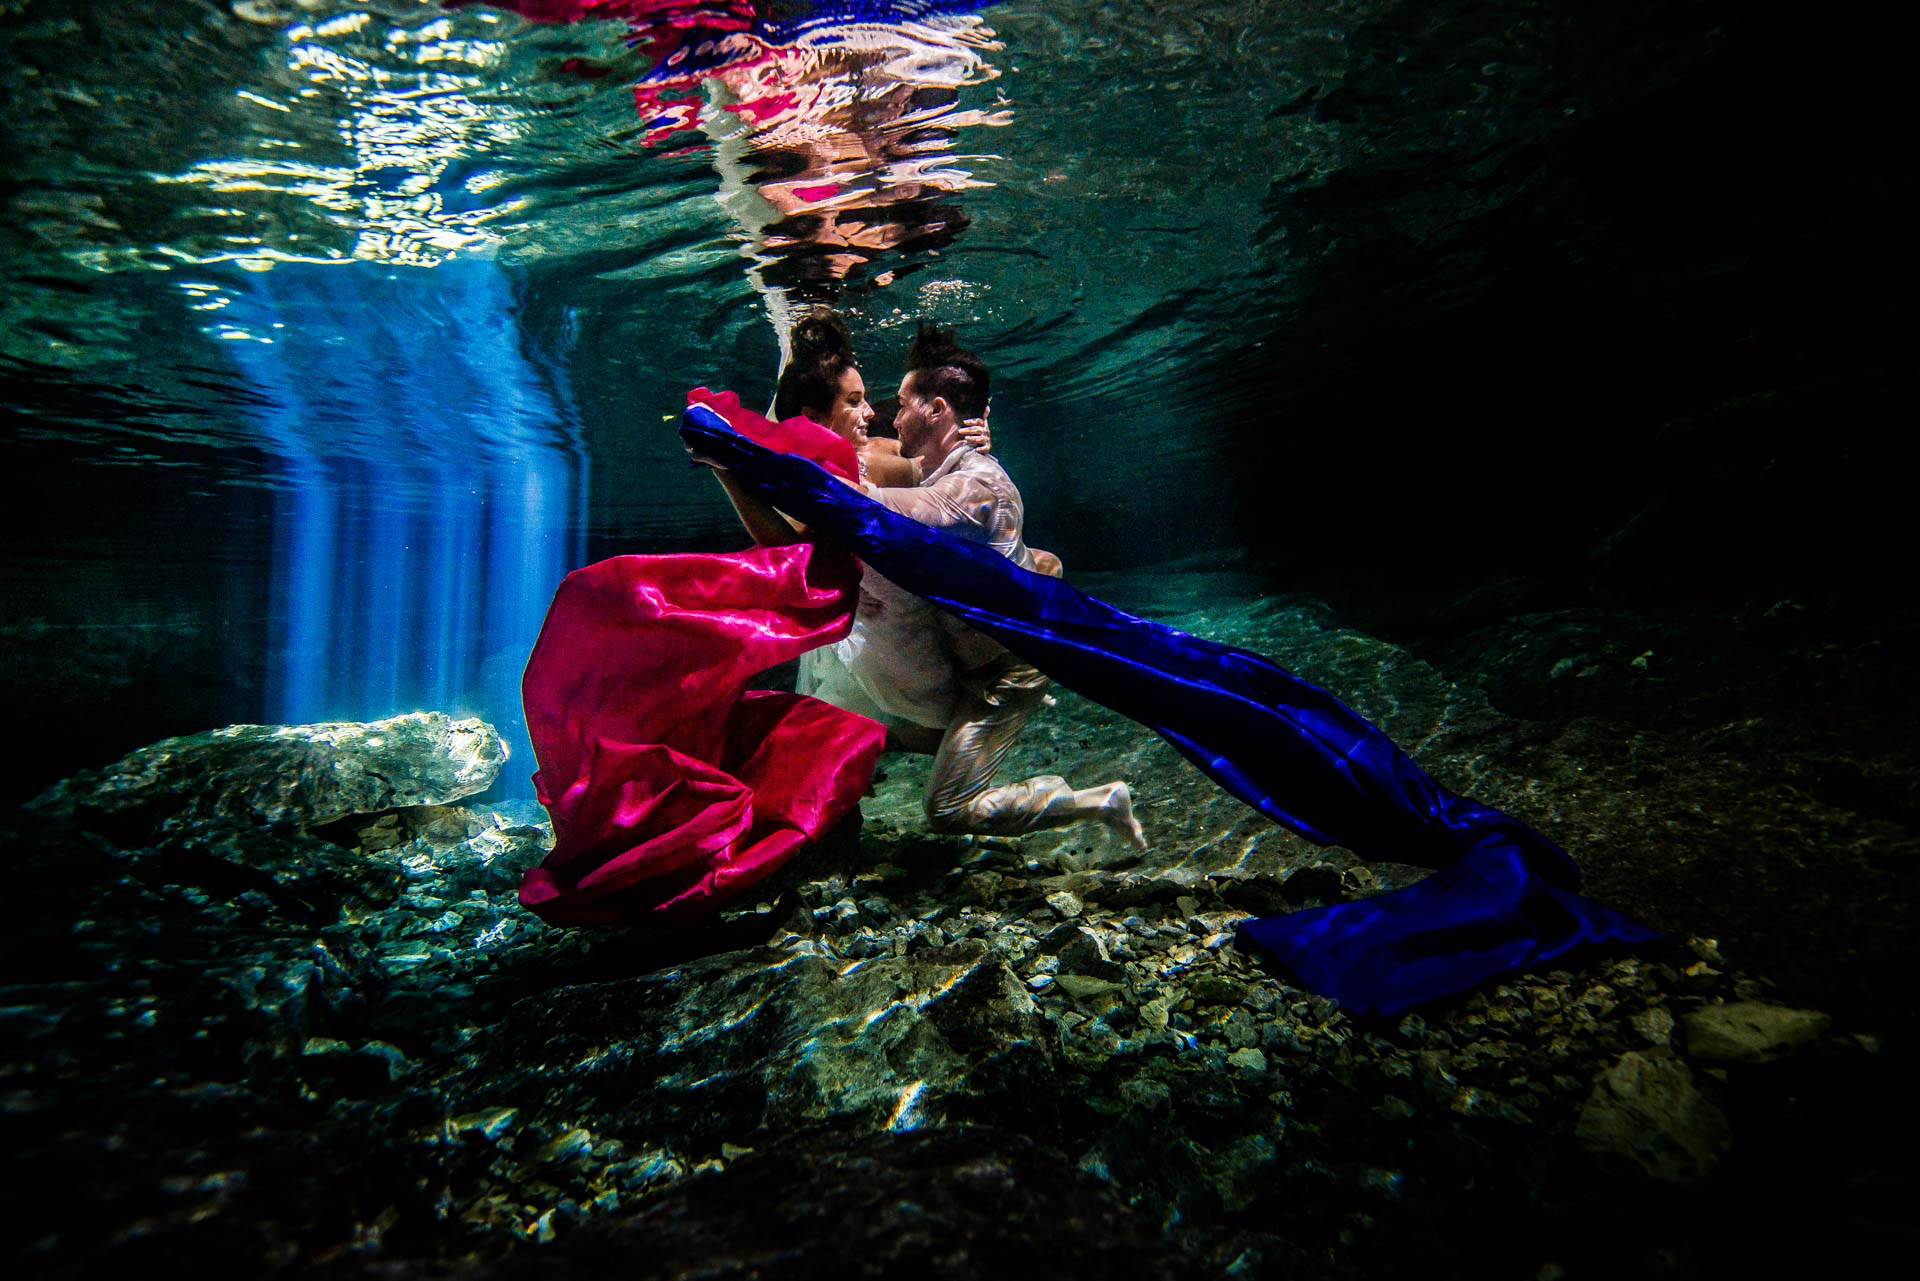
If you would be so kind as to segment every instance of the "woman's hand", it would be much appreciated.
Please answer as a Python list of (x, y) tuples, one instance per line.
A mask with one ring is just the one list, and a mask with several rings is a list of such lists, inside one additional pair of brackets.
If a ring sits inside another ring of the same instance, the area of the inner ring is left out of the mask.
[(959, 441), (982, 452), (991, 452), (992, 440), (989, 424), (990, 404), (987, 410), (981, 417), (963, 420), (958, 432)]

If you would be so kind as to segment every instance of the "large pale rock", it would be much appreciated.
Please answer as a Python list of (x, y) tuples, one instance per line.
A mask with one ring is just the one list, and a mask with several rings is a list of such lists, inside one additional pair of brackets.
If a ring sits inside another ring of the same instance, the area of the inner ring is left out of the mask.
[(1776, 1060), (1825, 1035), (1832, 1019), (1823, 1012), (1785, 1007), (1761, 1002), (1738, 1002), (1703, 1007), (1684, 1018), (1688, 1054), (1698, 1061), (1718, 1063), (1762, 1063)]
[(297, 726), (242, 725), (160, 741), (102, 769), (83, 772), (55, 786), (32, 803), (39, 810), (68, 809), (133, 829), (158, 830), (162, 825), (235, 823), (281, 827), (315, 827), (347, 817), (406, 806), (444, 804), (486, 789), (496, 779), (508, 753), (495, 729), (478, 719), (457, 720), (436, 712), (408, 714), (370, 723), (337, 722)]
[(1576, 1135), (1588, 1148), (1627, 1159), (1658, 1180), (1678, 1184), (1698, 1183), (1710, 1175), (1731, 1142), (1731, 1133), (1723, 1113), (1697, 1088), (1687, 1064), (1668, 1052), (1626, 1052), (1600, 1074), (1577, 1122)]

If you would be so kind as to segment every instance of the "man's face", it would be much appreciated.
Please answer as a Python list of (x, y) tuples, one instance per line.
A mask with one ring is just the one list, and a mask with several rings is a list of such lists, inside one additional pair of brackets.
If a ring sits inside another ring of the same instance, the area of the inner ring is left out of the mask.
[(910, 457), (919, 455), (936, 433), (929, 404), (914, 390), (915, 374), (909, 372), (902, 380), (898, 392), (899, 408), (894, 421), (900, 440), (902, 454)]

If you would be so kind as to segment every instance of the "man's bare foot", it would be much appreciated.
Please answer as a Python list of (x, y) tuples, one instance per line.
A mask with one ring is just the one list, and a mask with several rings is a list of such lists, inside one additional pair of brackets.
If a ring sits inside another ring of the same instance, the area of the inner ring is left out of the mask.
[(1130, 791), (1125, 782), (1115, 782), (1093, 790), (1098, 796), (1098, 817), (1109, 829), (1128, 840), (1137, 849), (1144, 850), (1149, 846), (1143, 828), (1134, 815)]

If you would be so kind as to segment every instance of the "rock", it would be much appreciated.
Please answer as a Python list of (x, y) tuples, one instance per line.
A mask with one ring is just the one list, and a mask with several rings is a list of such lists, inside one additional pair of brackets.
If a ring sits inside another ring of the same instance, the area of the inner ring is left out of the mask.
[(1335, 864), (1319, 862), (1297, 868), (1283, 883), (1285, 894), (1297, 905), (1309, 900), (1343, 900), (1350, 895), (1341, 869)]
[(1248, 1047), (1233, 1050), (1227, 1057), (1227, 1062), (1232, 1066), (1244, 1071), (1264, 1072), (1267, 1068), (1267, 1061), (1265, 1056), (1259, 1049)]
[(1706, 1063), (1762, 1063), (1776, 1060), (1827, 1034), (1832, 1020), (1823, 1012), (1790, 1008), (1759, 1002), (1744, 1001), (1731, 1004), (1704, 1006), (1684, 1018), (1687, 1051), (1692, 1058)]
[(1191, 982), (1188, 989), (1195, 1001), (1203, 1005), (1239, 1005), (1246, 999), (1248, 990), (1245, 984), (1227, 976), (1215, 974), (1203, 974)]
[(535, 1162), (550, 1163), (567, 1161), (582, 1155), (592, 1146), (592, 1135), (587, 1129), (575, 1127), (543, 1145), (532, 1157)]
[(1629, 1023), (1637, 1035), (1650, 1044), (1656, 1046), (1665, 1046), (1669, 1044), (1675, 1027), (1675, 1021), (1670, 1011), (1663, 1007), (1652, 1007), (1633, 1016)]
[(488, 1139), (497, 1139), (509, 1129), (520, 1111), (511, 1107), (494, 1107), (477, 1110), (451, 1118), (448, 1122), (448, 1128), (455, 1133), (468, 1132), (476, 1133)]
[(991, 871), (979, 871), (966, 876), (961, 882), (958, 895), (960, 902), (977, 906), (989, 906), (995, 903), (1001, 895), (1006, 878), (1000, 873)]
[(1096, 897), (1102, 905), (1119, 911), (1148, 906), (1173, 906), (1178, 898), (1190, 895), (1195, 887), (1191, 881), (1170, 875), (1148, 876), (1126, 873), (1092, 873), (1088, 878), (1097, 890)]
[(1724, 956), (1719, 952), (1717, 940), (1710, 938), (1690, 937), (1685, 942), (1685, 946), (1698, 960), (1714, 966), (1722, 966), (1726, 964)]
[(1116, 982), (1124, 977), (1124, 968), (1112, 958), (1107, 947), (1098, 934), (1083, 927), (1076, 927), (1074, 936), (1061, 947), (1058, 954), (1059, 971), (1064, 974), (1089, 976)]
[(1732, 1141), (1728, 1123), (1719, 1108), (1698, 1089), (1685, 1062), (1666, 1051), (1626, 1052), (1599, 1075), (1578, 1119), (1575, 1134), (1587, 1148), (1628, 1160), (1659, 1181), (1676, 1184), (1696, 1184), (1709, 1177)]
[(32, 804), (35, 809), (74, 812), (91, 826), (106, 826), (117, 832), (204, 823), (310, 828), (350, 817), (410, 806), (441, 805), (484, 790), (495, 781), (506, 759), (505, 745), (492, 727), (477, 719), (457, 720), (438, 712), (409, 714), (371, 723), (340, 722), (297, 726), (241, 725), (163, 741), (141, 749), (100, 770), (84, 771), (44, 792)]
[(1375, 1114), (1386, 1120), (1398, 1122), (1412, 1120), (1417, 1114), (1416, 1109), (1406, 1100), (1398, 1096), (1389, 1094), (1383, 1097), (1373, 1110)]
[(1283, 882), (1274, 878), (1235, 873), (1215, 875), (1211, 880), (1218, 897), (1226, 904), (1257, 916), (1268, 916), (1284, 914), (1298, 906), (1288, 893)]
[(367, 826), (360, 826), (356, 834), (362, 838), (354, 842), (362, 849), (382, 849), (381, 840), (396, 845), (411, 840), (418, 840), (435, 849), (443, 850), (455, 847), (493, 826), (485, 817), (469, 809), (450, 805), (431, 804), (404, 807), (381, 815)]
[(1164, 1083), (1148, 1078), (1134, 1078), (1121, 1083), (1118, 1091), (1121, 1101), (1129, 1107), (1144, 1111), (1157, 1112), (1167, 1110), (1171, 1104), (1171, 1091)]
[(1070, 974), (1062, 974), (1055, 977), (1057, 986), (1077, 999), (1088, 999), (1119, 992), (1121, 988), (1119, 983), (1089, 976)]
[(1070, 891), (1061, 890), (1047, 895), (1045, 900), (1048, 906), (1062, 919), (1068, 919), (1080, 916), (1084, 909), (1084, 905), (1081, 899)]

